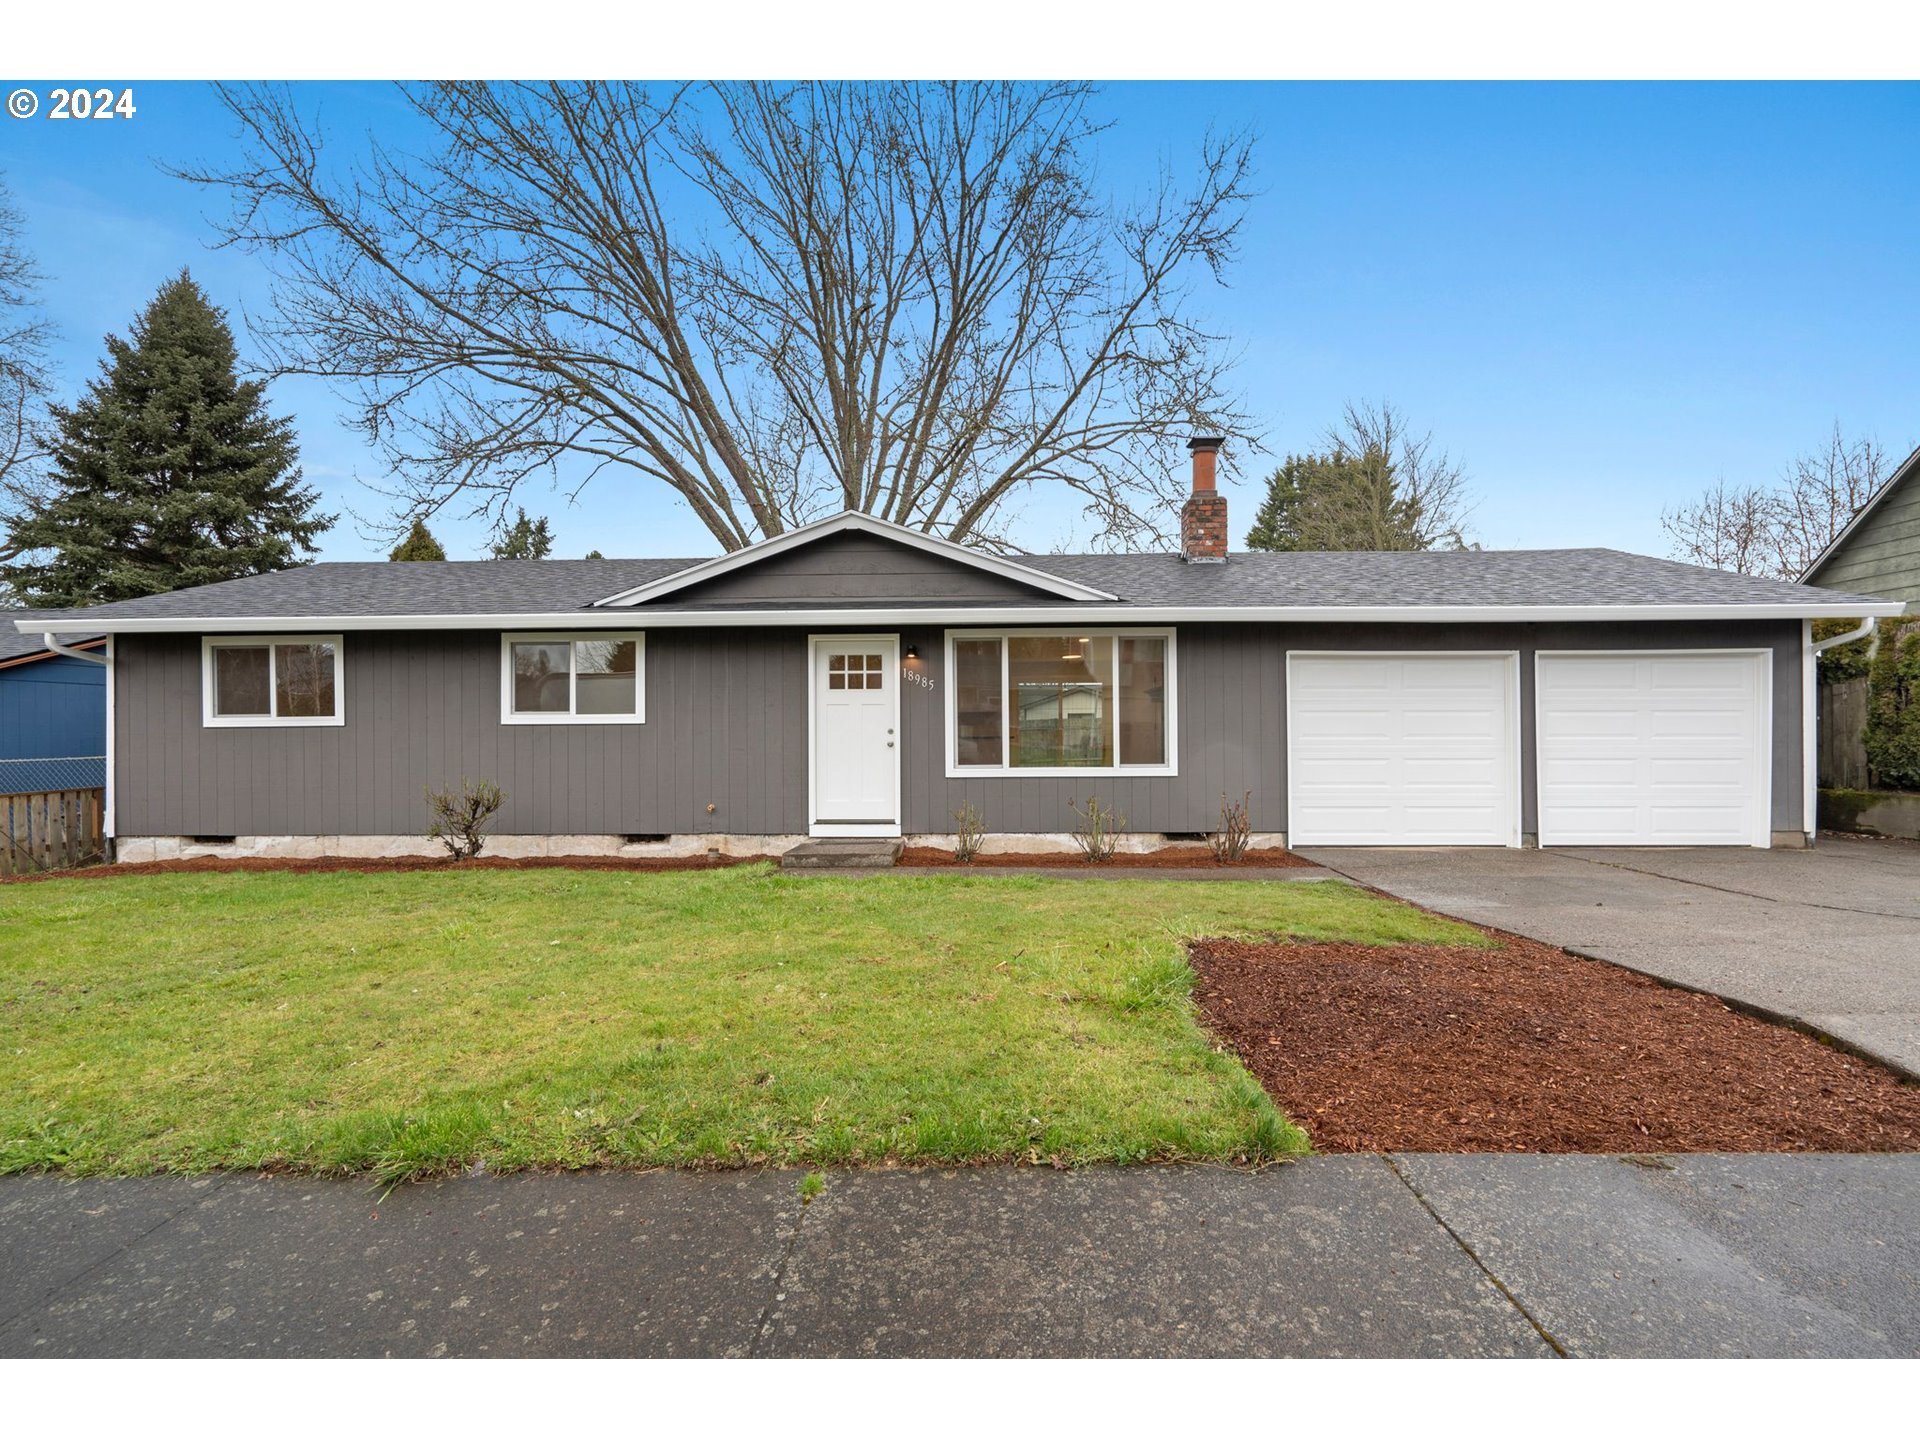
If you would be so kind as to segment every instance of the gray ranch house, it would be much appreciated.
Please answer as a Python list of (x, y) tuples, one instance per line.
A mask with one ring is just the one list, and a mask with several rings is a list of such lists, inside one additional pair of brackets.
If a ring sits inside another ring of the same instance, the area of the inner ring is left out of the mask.
[(1417, 553), (1228, 553), (1226, 502), (1214, 487), (1215, 440), (1197, 440), (1180, 554), (991, 555), (860, 514), (842, 514), (716, 559), (330, 563), (21, 621), (22, 631), (109, 635), (108, 827), (123, 861), (197, 854), (425, 853), (423, 787), (485, 777), (508, 792), (491, 849), (504, 854), (767, 852), (809, 836), (947, 836), (968, 801), (1003, 847), (1031, 848), (1072, 828), (1070, 805), (1095, 794), (1127, 815), (1141, 843), (1215, 829), (1223, 797), (1251, 793), (1252, 825), (1268, 845), (1805, 845), (1813, 829), (1814, 617), (1897, 614), (1899, 604), (1603, 550)]

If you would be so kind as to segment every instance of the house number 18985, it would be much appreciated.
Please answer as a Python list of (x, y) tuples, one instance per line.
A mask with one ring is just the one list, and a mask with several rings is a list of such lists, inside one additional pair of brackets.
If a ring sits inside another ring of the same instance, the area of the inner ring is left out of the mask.
[(935, 689), (935, 683), (931, 677), (919, 672), (908, 665), (902, 664), (901, 673), (903, 678), (929, 691)]

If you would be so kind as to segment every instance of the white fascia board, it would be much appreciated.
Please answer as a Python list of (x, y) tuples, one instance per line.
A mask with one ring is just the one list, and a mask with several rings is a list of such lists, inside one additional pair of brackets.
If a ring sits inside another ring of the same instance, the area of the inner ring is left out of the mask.
[(1174, 607), (1090, 605), (1017, 607), (959, 607), (714, 611), (635, 611), (620, 609), (531, 614), (242, 616), (108, 618), (101, 616), (28, 622), (21, 628), (48, 633), (277, 633), (315, 631), (527, 630), (543, 628), (632, 630), (806, 626), (816, 630), (873, 628), (877, 626), (1007, 626), (1151, 625), (1210, 623), (1516, 623), (1806, 619), (1828, 617), (1886, 617), (1905, 613), (1903, 601), (1851, 601), (1829, 604), (1737, 604), (1526, 606), (1231, 606)]
[(1112, 602), (1119, 597), (1018, 563), (865, 514), (842, 513), (694, 565), (638, 587), (631, 588), (595, 602), (600, 607), (631, 607), (668, 595), (836, 533), (858, 532), (871, 534), (1069, 599)]

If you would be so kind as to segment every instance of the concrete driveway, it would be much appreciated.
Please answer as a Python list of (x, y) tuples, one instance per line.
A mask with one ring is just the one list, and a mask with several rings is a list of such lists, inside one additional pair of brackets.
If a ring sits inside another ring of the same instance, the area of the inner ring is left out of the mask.
[(1350, 878), (1437, 911), (1590, 954), (1797, 1020), (1920, 1078), (1920, 844), (1831, 836), (1811, 850), (1701, 849), (1308, 849), (1305, 856)]

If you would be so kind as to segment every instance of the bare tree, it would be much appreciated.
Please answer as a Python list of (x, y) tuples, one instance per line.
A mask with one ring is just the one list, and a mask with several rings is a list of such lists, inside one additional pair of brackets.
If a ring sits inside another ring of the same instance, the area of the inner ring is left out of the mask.
[(1008, 501), (1031, 485), (1078, 491), (1099, 535), (1117, 543), (1169, 531), (1179, 488), (1173, 436), (1196, 426), (1243, 432), (1220, 340), (1186, 315), (1192, 282), (1224, 274), (1249, 195), (1250, 140), (1208, 138), (1190, 188), (1165, 177), (1144, 204), (1124, 210), (1095, 196), (1089, 87), (1077, 84), (719, 84), (657, 95), (638, 85), (455, 85), (405, 88), (403, 95), (432, 138), (424, 153), (403, 156), (378, 145), (344, 164), (283, 90), (224, 90), (247, 150), (239, 169), (186, 172), (234, 198), (229, 240), (267, 255), (281, 282), (264, 328), (276, 369), (341, 381), (402, 481), (403, 509), (424, 514), (455, 500), (498, 518), (519, 483), (546, 471), (577, 487), (610, 470), (668, 485), (729, 550), (844, 507), (987, 544)]
[(1723, 479), (1691, 503), (1663, 511), (1661, 519), (1673, 557), (1719, 569), (1796, 581), (1886, 481), (1891, 469), (1885, 453), (1873, 439), (1847, 440), (1837, 422), (1824, 448), (1797, 457), (1777, 483), (1770, 486), (1729, 486)]
[(1394, 493), (1405, 517), (1404, 524), (1416, 549), (1466, 548), (1464, 527), (1469, 507), (1465, 470), (1444, 451), (1435, 450), (1431, 432), (1413, 435), (1404, 414), (1387, 401), (1376, 405), (1365, 401), (1345, 405), (1342, 422), (1329, 430), (1325, 440), (1335, 458), (1356, 460), (1364, 471), (1379, 471), (1382, 485)]
[(1873, 439), (1846, 440), (1837, 421), (1824, 449), (1797, 458), (1783, 479), (1779, 492), (1780, 520), (1780, 574), (1796, 580), (1829, 545), (1887, 479), (1892, 469), (1888, 458)]
[(1412, 435), (1402, 414), (1389, 403), (1348, 402), (1341, 421), (1326, 431), (1320, 452), (1290, 456), (1268, 479), (1266, 495), (1245, 540), (1249, 548), (1271, 550), (1407, 551), (1465, 547), (1466, 483), (1465, 471), (1444, 452), (1436, 451), (1430, 434)]
[(1670, 540), (1670, 554), (1675, 558), (1711, 568), (1755, 575), (1779, 574), (1777, 537), (1779, 526), (1779, 499), (1771, 490), (1754, 486), (1730, 486), (1722, 479), (1693, 502), (1662, 512), (1661, 523)]
[[(37, 475), (36, 462), (43, 458), (41, 410), (49, 385), (46, 350), (53, 331), (38, 307), (40, 276), (22, 241), (23, 219), (4, 183), (0, 181), (0, 517), (12, 512), (33, 493)], [(18, 550), (0, 537), (0, 558), (10, 558)]]

